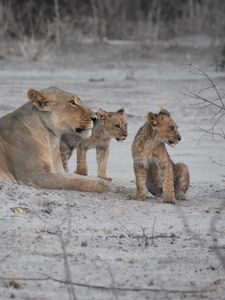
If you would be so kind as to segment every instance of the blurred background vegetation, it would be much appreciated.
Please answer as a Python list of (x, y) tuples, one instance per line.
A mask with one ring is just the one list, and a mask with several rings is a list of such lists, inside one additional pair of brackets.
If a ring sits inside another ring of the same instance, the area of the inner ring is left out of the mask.
[[(21, 52), (25, 55), (35, 57), (45, 50), (52, 43), (59, 48), (72, 47), (75, 43), (86, 41), (98, 43), (102, 43), (113, 40), (122, 40), (145, 43), (151, 45), (155, 44), (160, 40), (167, 40), (176, 37), (182, 36), (204, 34), (210, 37), (216, 44), (220, 40), (221, 67), (225, 67), (225, 49), (224, 45), (225, 27), (225, 1), (217, 0), (50, 0), (0, 0), (0, 42), (2, 45), (11, 41), (17, 41)], [(36, 49), (31, 54), (31, 49)]]

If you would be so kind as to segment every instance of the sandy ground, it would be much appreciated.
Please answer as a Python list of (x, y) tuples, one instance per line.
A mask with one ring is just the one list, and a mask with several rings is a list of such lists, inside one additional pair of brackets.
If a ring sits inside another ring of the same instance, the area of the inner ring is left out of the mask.
[[(200, 110), (194, 105), (195, 101), (184, 94), (188, 91), (198, 91), (207, 85), (205, 79), (192, 72), (185, 64), (190, 61), (204, 69), (215, 81), (219, 87), (223, 87), (225, 76), (221, 73), (215, 73), (212, 65), (198, 49), (171, 49), (139, 58), (133, 56), (134, 51), (125, 51), (118, 59), (116, 49), (112, 55), (91, 55), (87, 56), (79, 54), (78, 59), (65, 64), (59, 59), (57, 64), (42, 62), (25, 62), (21, 59), (0, 60), (0, 116), (15, 109), (26, 101), (26, 91), (30, 88), (40, 88), (55, 86), (77, 93), (93, 110), (101, 107), (106, 110), (116, 110), (122, 106), (126, 107), (128, 114), (129, 138), (123, 143), (112, 142), (108, 166), (108, 175), (113, 178), (113, 184), (119, 186), (118, 192), (103, 195), (75, 192), (40, 190), (14, 184), (0, 184), (0, 299), (50, 300), (55, 299), (94, 299), (98, 300), (163, 299), (225, 299), (225, 268), (224, 211), (225, 205), (224, 168), (211, 161), (210, 156), (216, 161), (225, 162), (224, 143), (221, 139), (207, 135), (202, 138), (201, 128), (206, 128), (213, 113), (211, 109)], [(191, 176), (191, 185), (188, 195), (188, 202), (177, 201), (176, 205), (169, 205), (149, 195), (145, 202), (127, 200), (127, 196), (135, 191), (134, 173), (132, 169), (131, 144), (138, 129), (144, 122), (147, 111), (157, 112), (161, 105), (170, 111), (179, 126), (182, 140), (177, 147), (168, 149), (174, 161), (182, 161), (189, 165)], [(96, 163), (94, 150), (88, 153), (90, 175), (96, 177)], [(19, 206), (27, 208), (29, 212), (22, 214), (14, 213), (10, 208)], [(71, 157), (70, 166), (71, 173), (75, 167), (75, 157)], [(214, 97), (214, 91), (206, 90), (207, 97)]]

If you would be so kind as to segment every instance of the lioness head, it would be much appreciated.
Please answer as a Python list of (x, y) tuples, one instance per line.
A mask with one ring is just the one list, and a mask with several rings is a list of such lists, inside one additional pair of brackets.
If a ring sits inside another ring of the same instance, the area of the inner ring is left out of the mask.
[(80, 135), (90, 135), (93, 127), (93, 123), (97, 118), (94, 112), (93, 112), (83, 104), (83, 102), (75, 95), (54, 87), (50, 87), (39, 91), (32, 89), (28, 90), (28, 98), (34, 107), (40, 111), (43, 118), (49, 114), (49, 113), (53, 115), (55, 121), (53, 125), (59, 130), (63, 133), (66, 132), (75, 132)]
[(166, 143), (172, 146), (177, 144), (181, 139), (181, 137), (178, 131), (178, 127), (177, 125), (171, 117), (169, 112), (165, 109), (161, 109), (159, 113), (155, 114), (151, 112), (148, 113), (147, 120), (154, 134), (155, 140), (156, 138), (158, 142)]
[(97, 113), (98, 117), (103, 123), (104, 128), (106, 133), (111, 137), (114, 138), (118, 141), (120, 141), (125, 140), (128, 134), (127, 129), (126, 114), (124, 108), (120, 108), (117, 112), (107, 112), (100, 109), (99, 109)]

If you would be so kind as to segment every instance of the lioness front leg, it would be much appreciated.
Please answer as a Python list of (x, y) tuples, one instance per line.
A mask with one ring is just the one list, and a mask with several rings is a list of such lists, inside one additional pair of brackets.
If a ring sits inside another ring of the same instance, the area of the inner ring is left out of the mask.
[(113, 179), (109, 177), (108, 178), (106, 174), (107, 162), (109, 154), (109, 143), (102, 145), (97, 145), (96, 150), (97, 159), (98, 169), (98, 177), (102, 178), (106, 180), (110, 181)]
[(86, 158), (86, 154), (88, 149), (82, 144), (78, 144), (77, 147), (77, 165), (76, 172), (77, 174), (87, 176), (88, 174), (88, 168)]
[(171, 165), (170, 161), (164, 161), (166, 162), (161, 162), (161, 168), (163, 172), (163, 198), (165, 202), (175, 204), (175, 200), (174, 181), (174, 177), (172, 163)]
[(146, 181), (147, 173), (145, 168), (143, 164), (139, 162), (134, 162), (134, 166), (133, 164), (135, 174), (136, 182), (136, 186), (137, 190), (136, 191), (136, 195), (133, 197), (132, 198), (136, 200), (145, 200), (146, 196)]
[(72, 190), (88, 192), (96, 192), (100, 193), (112, 191), (109, 185), (106, 181), (102, 180), (93, 180), (79, 175), (66, 173), (62, 175), (63, 174), (55, 174), (49, 173), (49, 174), (41, 172), (39, 173), (34, 175), (31, 179), (31, 184), (35, 186), (35, 187), (47, 189), (55, 189)]

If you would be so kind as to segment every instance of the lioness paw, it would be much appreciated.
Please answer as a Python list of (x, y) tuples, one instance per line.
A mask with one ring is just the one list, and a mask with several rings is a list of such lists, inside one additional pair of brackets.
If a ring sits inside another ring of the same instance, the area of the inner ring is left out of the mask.
[(97, 192), (101, 193), (105, 193), (113, 191), (112, 190), (112, 189), (108, 182), (104, 180), (97, 180)]

